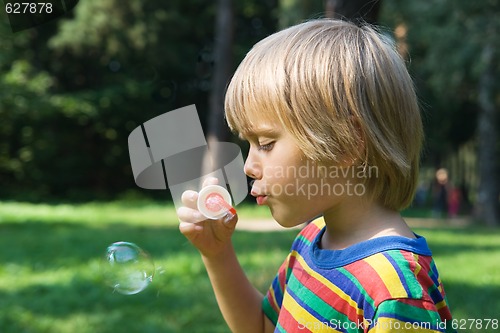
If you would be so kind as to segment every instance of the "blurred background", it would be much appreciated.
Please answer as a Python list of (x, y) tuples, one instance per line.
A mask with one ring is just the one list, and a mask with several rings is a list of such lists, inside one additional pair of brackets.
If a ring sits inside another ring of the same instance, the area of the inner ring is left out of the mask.
[[(13, 33), (4, 9), (0, 15), (0, 275), (0, 332), (110, 332), (121, 327), (127, 332), (227, 332), (218, 312), (196, 253), (179, 237), (168, 191), (144, 191), (135, 186), (128, 155), (127, 138), (130, 132), (145, 121), (176, 108), (195, 103), (208, 140), (240, 142), (228, 132), (223, 119), (223, 91), (237, 65), (255, 42), (284, 27), (312, 18), (339, 17), (376, 23), (396, 44), (417, 86), (426, 133), (419, 188), (414, 203), (404, 215), (415, 218), (445, 264), (443, 275), (449, 279), (451, 305), (460, 318), (499, 318), (500, 276), (499, 196), (500, 192), (499, 135), (500, 122), (499, 1), (435, 0), (419, 1), (377, 0), (221, 0), (210, 2), (198, 0), (141, 1), (81, 0), (65, 15), (42, 25)], [(123, 238), (142, 242), (163, 266), (155, 288), (128, 299), (94, 285), (99, 283), (97, 258), (109, 243)], [(257, 236), (243, 232), (234, 241), (246, 251), (242, 259), (255, 283), (265, 290), (289, 246), (293, 232)], [(249, 204), (243, 211), (251, 218), (270, 218)], [(475, 326), (463, 331), (480, 331)], [(275, 257), (273, 264), (262, 262)]]
[(202, 1), (145, 1), (126, 4), (113, 0), (98, 1), (84, 0), (65, 16), (34, 28), (12, 34), (5, 14), (0, 28), (0, 198), (37, 202), (51, 200), (109, 200), (131, 195), (165, 198), (165, 193), (138, 191), (134, 185), (127, 149), (127, 135), (143, 122), (163, 113), (190, 104), (196, 104), (207, 135), (223, 141), (232, 140), (222, 118), (222, 104), (225, 85), (239, 62), (254, 43), (279, 29), (307, 19), (330, 16), (358, 19), (381, 25), (384, 32), (394, 39), (414, 78), (420, 98), (426, 131), (426, 144), (422, 162), (422, 174), (417, 205), (437, 208), (435, 193), (440, 189), (434, 173), (440, 168), (448, 169), (447, 197), (458, 196), (458, 213), (475, 214), (489, 225), (498, 225), (498, 200), (500, 189), (498, 152), (499, 61), (498, 14), (500, 6), (498, 0), (402, 2), (398, 1), (253, 0), (208, 2)]

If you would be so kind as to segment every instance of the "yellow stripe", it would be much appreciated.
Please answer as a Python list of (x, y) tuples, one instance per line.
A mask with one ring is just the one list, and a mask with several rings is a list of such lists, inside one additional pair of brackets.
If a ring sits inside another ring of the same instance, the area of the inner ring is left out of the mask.
[(394, 298), (409, 297), (395, 269), (388, 259), (382, 254), (377, 254), (366, 258), (363, 260), (368, 263), (377, 273), (385, 284), (391, 295)]
[(313, 225), (314, 224), (320, 229), (321, 229), (325, 226), (325, 222), (323, 217), (320, 217), (316, 219), (313, 221)]
[(314, 333), (327, 332), (340, 332), (328, 326), (328, 323), (324, 323), (320, 321), (315, 317), (308, 312), (297, 303), (290, 294), (287, 294), (284, 299), (283, 304), (283, 308), (287, 310), (291, 315), (298, 323), (297, 330), (303, 330), (308, 329)]
[(436, 309), (439, 310), (445, 307), (447, 307), (447, 305), (446, 300), (442, 300), (442, 301), (436, 304)]
[(445, 293), (443, 291), (443, 286), (440, 278), (438, 276), (438, 284), (439, 282), (438, 289), (441, 294)]
[[(402, 333), (416, 333), (414, 332), (423, 333), (434, 333), (439, 332), (428, 328), (431, 325), (425, 323), (420, 326), (416, 323), (415, 324), (406, 322), (391, 318), (381, 317), (378, 321), (376, 325), (368, 332), (371, 333), (395, 333), (393, 332)], [(429, 325), (426, 329), (425, 325)]]
[(418, 275), (422, 267), (421, 266), (418, 261), (419, 259), (419, 255), (417, 254), (412, 255), (414, 256), (415, 262), (417, 266), (416, 266), (414, 274), (415, 276), (419, 276)]
[(355, 309), (358, 315), (364, 315), (364, 311), (358, 307), (357, 303), (347, 294), (341, 289), (340, 289), (323, 276), (314, 271), (310, 268), (302, 257), (296, 251), (292, 251), (292, 255), (296, 257), (297, 261), (306, 269), (307, 273), (320, 282), (334, 293), (340, 298), (346, 301), (349, 305)]
[(273, 301), (272, 307), (274, 311), (274, 306), (276, 306), (279, 310), (280, 308), (280, 307), (278, 303), (277, 302), (274, 290), (274, 288), (270, 288), (269, 291), (271, 297), (272, 303)]

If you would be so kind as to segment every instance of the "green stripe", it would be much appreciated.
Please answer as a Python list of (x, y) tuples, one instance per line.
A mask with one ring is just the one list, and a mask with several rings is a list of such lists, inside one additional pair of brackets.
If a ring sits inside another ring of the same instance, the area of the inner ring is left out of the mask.
[(276, 328), (279, 332), (286, 333), (288, 332), (278, 323), (276, 326)]
[[(348, 317), (344, 314), (334, 309), (332, 306), (325, 302), (314, 293), (305, 286), (293, 275), (292, 275), (289, 281), (289, 285), (291, 290), (296, 291), (301, 291), (297, 295), (300, 293), (301, 301), (305, 303), (326, 320), (330, 321), (333, 319), (337, 320), (334, 323), (338, 321), (344, 323), (349, 323), (351, 322)], [(359, 330), (350, 328), (347, 332), (351, 332), (355, 333)], [(345, 325), (350, 327), (354, 327), (357, 325)], [(306, 309), (303, 310), (307, 311)]]
[[(433, 295), (434, 292), (437, 291), (437, 293), (442, 294), (439, 290), (439, 282), (440, 284), (439, 276), (437, 276), (433, 273), (436, 272), (437, 272), (437, 268), (436, 268), (434, 260), (431, 260), (429, 270), (428, 275), (431, 279), (433, 282), (434, 280), (438, 281), (438, 284), (433, 284), (433, 285), (429, 287), (427, 291), (429, 295)], [(447, 304), (448, 304), (447, 300), (446, 303)]]
[(278, 320), (278, 312), (277, 314), (271, 305), (267, 297), (264, 297), (262, 304), (262, 309), (265, 315), (272, 321), (275, 326)]
[(358, 290), (364, 297), (366, 302), (372, 307), (373, 311), (375, 310), (376, 306), (375, 307), (375, 302), (366, 291), (364, 287), (360, 283), (357, 278), (344, 268), (342, 267), (337, 269), (337, 270), (345, 276), (355, 285)]
[[(433, 295), (434, 291), (436, 291), (436, 289), (438, 293), (442, 293), (438, 290), (439, 285), (437, 285), (433, 283), (428, 289), (427, 291), (428, 295)], [(435, 280), (439, 281), (435, 276), (432, 269), (432, 265), (428, 272), (429, 279), (430, 278), (433, 282)]]
[(430, 323), (433, 325), (441, 321), (440, 317), (438, 312), (424, 309), (395, 300), (389, 300), (381, 303), (375, 315), (374, 322), (376, 322), (379, 317), (394, 318), (404, 321), (404, 318), (411, 318), (411, 322), (421, 322)]
[(411, 269), (408, 261), (403, 255), (400, 251), (387, 251), (388, 255), (394, 260), (398, 267), (399, 271), (401, 271), (403, 275), (404, 281), (400, 281), (405, 285), (407, 290), (408, 289), (410, 293), (409, 298), (413, 298), (420, 299), (423, 297), (423, 293), (422, 286), (418, 282), (416, 277), (414, 273)]
[(307, 246), (311, 245), (311, 241), (308, 240), (304, 235), (300, 234), (296, 239), (297, 241), (299, 240), (303, 242), (307, 245), (309, 245)]

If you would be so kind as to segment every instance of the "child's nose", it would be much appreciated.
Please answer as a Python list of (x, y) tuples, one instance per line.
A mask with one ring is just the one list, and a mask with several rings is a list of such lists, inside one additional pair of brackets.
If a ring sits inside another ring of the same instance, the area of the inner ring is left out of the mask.
[(249, 156), (245, 162), (244, 167), (244, 171), (246, 175), (254, 179), (261, 179), (262, 177), (262, 169), (260, 163), (252, 159), (249, 154)]

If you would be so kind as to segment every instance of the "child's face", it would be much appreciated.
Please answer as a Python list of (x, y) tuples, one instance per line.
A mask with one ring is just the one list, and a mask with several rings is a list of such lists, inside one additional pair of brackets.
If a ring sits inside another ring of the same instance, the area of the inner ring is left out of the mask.
[(249, 141), (250, 147), (244, 170), (247, 175), (255, 180), (252, 187), (251, 194), (256, 197), (258, 205), (269, 205), (272, 214), (276, 221), (286, 227), (296, 226), (321, 214), (335, 206), (339, 198), (331, 195), (331, 190), (340, 179), (330, 179), (319, 172), (317, 164), (307, 159), (299, 149), (295, 141), (291, 135), (275, 124), (262, 123), (250, 133), (242, 133), (243, 138)]

